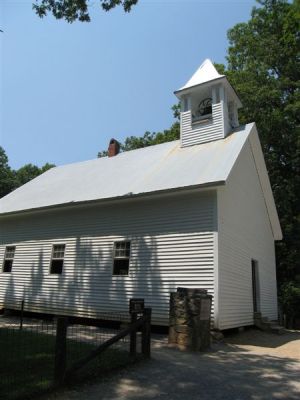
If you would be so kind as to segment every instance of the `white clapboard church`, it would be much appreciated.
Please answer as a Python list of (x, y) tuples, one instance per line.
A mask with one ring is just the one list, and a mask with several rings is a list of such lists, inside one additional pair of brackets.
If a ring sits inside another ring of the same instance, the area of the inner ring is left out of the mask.
[(144, 298), (148, 306), (153, 307), (153, 324), (168, 325), (169, 294), (178, 287), (205, 288), (213, 295), (213, 319), (216, 328), (225, 329), (253, 324), (253, 314), (256, 310), (269, 319), (277, 319), (277, 301), (274, 241), (283, 238), (255, 123), (239, 126), (238, 110), (242, 105), (236, 93), (225, 76), (218, 73), (210, 60), (206, 60), (186, 84), (175, 93), (181, 103), (180, 140), (118, 154), (118, 144), (114, 139), (110, 141), (109, 156), (53, 168), (9, 194), (0, 200), (0, 308), (18, 309), (23, 299), (27, 311), (96, 318), (104, 312), (124, 311), (128, 310), (128, 300), (133, 297)]

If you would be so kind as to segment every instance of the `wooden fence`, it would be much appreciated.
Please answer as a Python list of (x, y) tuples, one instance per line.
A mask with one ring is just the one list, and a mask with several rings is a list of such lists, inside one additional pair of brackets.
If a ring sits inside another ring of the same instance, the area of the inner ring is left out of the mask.
[(54, 382), (56, 386), (62, 385), (63, 383), (72, 379), (76, 373), (114, 344), (128, 336), (129, 336), (130, 342), (129, 350), (132, 357), (135, 357), (137, 353), (137, 332), (141, 331), (141, 352), (144, 357), (149, 358), (151, 355), (151, 308), (143, 308), (140, 310), (131, 310), (131, 320), (128, 326), (102, 343), (83, 357), (71, 365), (67, 367), (67, 339), (69, 323), (67, 317), (59, 317), (57, 320), (57, 324), (55, 348), (54, 377)]

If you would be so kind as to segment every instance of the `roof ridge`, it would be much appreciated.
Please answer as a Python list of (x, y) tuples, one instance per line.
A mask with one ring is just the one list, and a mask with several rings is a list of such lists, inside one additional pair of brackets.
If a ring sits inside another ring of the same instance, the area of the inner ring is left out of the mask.
[(86, 160), (80, 161), (71, 162), (66, 164), (59, 165), (52, 168), (51, 169), (63, 168), (64, 167), (75, 165), (88, 163), (93, 162), (97, 162), (101, 160), (114, 159), (116, 157), (120, 158), (121, 155), (122, 157), (126, 154), (128, 154), (134, 152), (141, 151), (154, 147), (161, 146), (173, 143), (180, 142), (179, 138), (178, 140), (174, 140), (156, 144), (151, 145), (129, 150), (123, 151), (116, 155), (117, 156), (110, 157), (106, 156), (102, 157), (98, 157)]

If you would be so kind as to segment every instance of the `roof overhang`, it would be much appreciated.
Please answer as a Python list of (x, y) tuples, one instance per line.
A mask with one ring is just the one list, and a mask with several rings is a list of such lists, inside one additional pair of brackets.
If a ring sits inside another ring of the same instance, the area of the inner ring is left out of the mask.
[(225, 86), (229, 93), (231, 97), (235, 99), (238, 108), (242, 108), (242, 103), (237, 93), (233, 87), (230, 83), (225, 75), (223, 75), (219, 77), (212, 80), (208, 81), (192, 86), (188, 87), (184, 87), (178, 90), (174, 91), (174, 93), (179, 100), (184, 96), (188, 94), (192, 94), (196, 92), (199, 88), (205, 88), (210, 86), (217, 85), (222, 83)]
[(269, 218), (271, 227), (273, 234), (274, 240), (282, 240), (283, 237), (279, 219), (272, 190), (267, 170), (259, 138), (256, 126), (254, 123), (251, 134), (249, 136), (249, 140), (251, 147), (259, 179), (265, 202), (267, 211)]
[(160, 198), (176, 194), (189, 194), (199, 192), (199, 190), (203, 191), (216, 190), (217, 188), (226, 184), (226, 181), (221, 180), (223, 181), (209, 182), (202, 184), (185, 187), (181, 187), (150, 192), (135, 194), (128, 193), (127, 195), (93, 200), (71, 202), (51, 205), (49, 206), (39, 207), (20, 210), (10, 212), (0, 213), (0, 219), (10, 217), (25, 215), (35, 213), (41, 213), (51, 211), (81, 207), (90, 206), (94, 206), (108, 204), (118, 203), (127, 201), (144, 199), (151, 198)]

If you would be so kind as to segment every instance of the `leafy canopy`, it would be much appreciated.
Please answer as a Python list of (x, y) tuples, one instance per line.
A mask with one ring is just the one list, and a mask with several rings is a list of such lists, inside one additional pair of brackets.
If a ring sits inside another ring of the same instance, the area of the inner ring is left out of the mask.
[(17, 170), (13, 170), (9, 167), (8, 162), (8, 158), (3, 148), (0, 145), (0, 198), (6, 195), (18, 187), (26, 183), (35, 178), (39, 175), (45, 172), (49, 169), (55, 166), (55, 165), (47, 163), (41, 168), (31, 164), (26, 165)]
[(299, 163), (300, 147), (299, 133), (300, 113), (300, 4), (298, 0), (291, 3), (284, 0), (259, 0), (260, 6), (253, 9), (250, 21), (235, 25), (228, 33), (229, 42), (228, 57), (228, 68), (226, 74), (240, 95), (243, 105), (239, 115), (241, 123), (253, 121), (257, 124), (274, 195), (280, 219), (284, 237), (282, 242), (277, 243), (277, 253), (278, 277), (280, 281), (292, 279), (300, 273), (299, 259), (300, 237), (300, 213), (298, 195), (300, 191)]
[[(152, 132), (147, 131), (142, 137), (134, 136), (130, 136), (125, 139), (124, 143), (120, 143), (120, 151), (127, 151), (167, 142), (179, 139), (180, 135), (180, 125), (177, 120), (170, 128), (165, 130), (161, 132)], [(179, 120), (179, 105), (174, 105), (172, 108), (174, 117)], [(102, 151), (98, 153), (98, 157), (102, 157), (107, 156), (107, 151)]]
[(300, 317), (300, 286), (299, 282), (288, 281), (283, 284), (282, 285), (279, 292), (279, 299), (281, 306), (283, 314), (285, 314), (287, 318), (286, 325), (289, 328), (293, 328), (295, 323), (295, 319)]
[[(229, 44), (227, 70), (223, 64), (215, 64), (220, 73), (225, 73), (239, 94), (243, 104), (239, 114), (241, 123), (256, 122), (258, 129), (283, 232), (284, 240), (276, 244), (279, 283), (300, 277), (299, 255), (300, 241), (300, 215), (298, 195), (300, 191), (300, 180), (299, 161), (300, 147), (299, 130), (300, 108), (300, 6), (299, 0), (292, 3), (284, 0), (260, 0), (258, 7), (253, 8), (250, 20), (236, 25), (228, 31)], [(162, 132), (154, 133), (147, 132), (141, 137), (129, 136), (121, 146), (122, 151), (134, 149), (173, 140), (179, 138), (179, 125), (177, 121), (171, 128)], [(176, 117), (180, 114), (176, 105), (173, 110)], [(103, 151), (99, 156), (107, 155)]]
[(14, 174), (8, 164), (8, 158), (3, 148), (1, 146), (0, 148), (0, 198), (4, 196), (10, 192), (14, 189)]
[[(57, 19), (64, 19), (68, 22), (71, 23), (75, 21), (90, 22), (89, 8), (89, 4), (95, 3), (88, 0), (36, 0), (36, 4), (33, 4), (33, 8), (39, 17), (45, 17), (48, 13), (52, 13), (53, 16)], [(138, 0), (98, 0), (103, 10), (108, 11), (118, 6), (121, 6), (125, 12), (130, 12), (132, 7), (137, 4)]]
[(45, 165), (40, 168), (35, 165), (31, 164), (27, 164), (16, 171), (15, 172), (16, 180), (16, 184), (18, 187), (26, 183), (35, 178), (49, 169), (55, 166), (56, 165), (52, 164), (46, 163)]

